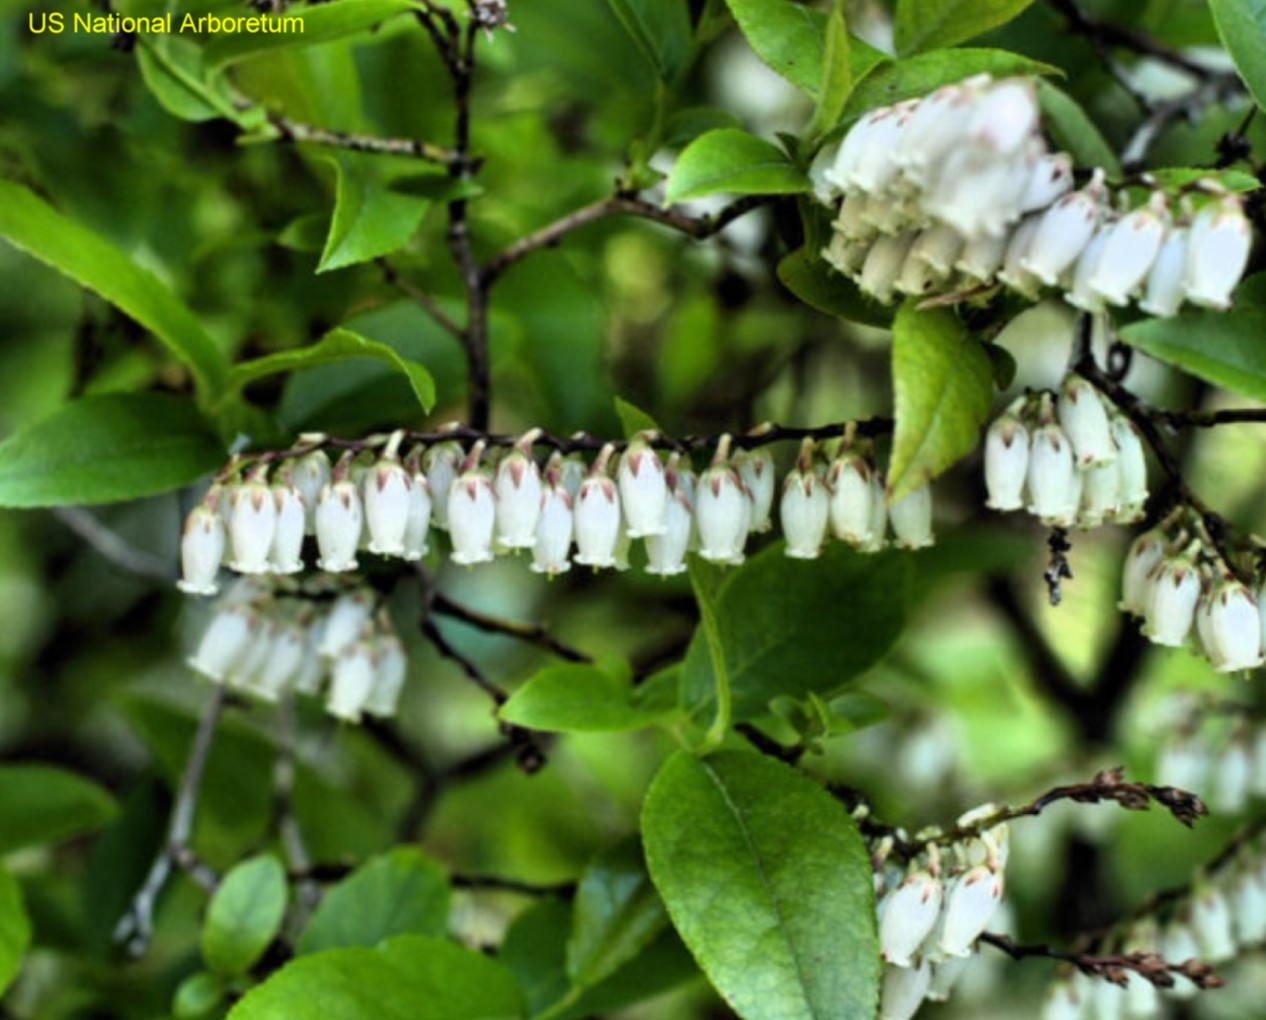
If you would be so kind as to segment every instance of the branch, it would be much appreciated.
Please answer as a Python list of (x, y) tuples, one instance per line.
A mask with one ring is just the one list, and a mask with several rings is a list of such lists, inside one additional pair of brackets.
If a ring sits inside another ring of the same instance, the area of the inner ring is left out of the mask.
[(1186, 72), (1203, 81), (1215, 72), (1143, 32), (1102, 20), (1082, 9), (1076, 0), (1048, 0), (1051, 7), (1065, 18), (1071, 30), (1086, 37), (1097, 48), (1116, 47), (1156, 59)]
[(376, 260), (387, 282), (416, 303), (444, 330), (460, 340), (464, 334), (463, 328), (443, 310), (435, 300), (423, 290), (401, 277), (398, 271), (384, 257)]
[(681, 232), (697, 240), (705, 239), (718, 233), (736, 219), (753, 209), (770, 201), (769, 196), (750, 196), (737, 200), (713, 216), (693, 217), (672, 206), (663, 207), (632, 195), (618, 194), (585, 206), (518, 240), (496, 255), (483, 269), (482, 278), (485, 286), (491, 286), (510, 266), (533, 252), (556, 245), (563, 237), (588, 224), (616, 215), (628, 215), (648, 219)]
[[(279, 700), (277, 712), (278, 729), (277, 756), (274, 767), (274, 815), (281, 842), (290, 866), (297, 869), (310, 867), (311, 859), (294, 808), (295, 764), (294, 750), (297, 733), (294, 698), (292, 692), (285, 692)], [(305, 911), (309, 912), (315, 908), (320, 898), (320, 890), (312, 882), (300, 882), (297, 888), (298, 899)]]
[(1134, 131), (1121, 153), (1122, 170), (1128, 174), (1141, 168), (1152, 146), (1170, 123), (1181, 118), (1191, 122), (1206, 107), (1240, 91), (1242, 87), (1238, 76), (1233, 73), (1214, 74), (1207, 72), (1204, 79), (1190, 92), (1153, 105), (1151, 111)]
[(979, 940), (1004, 952), (1014, 960), (1029, 958), (1048, 958), (1072, 964), (1084, 974), (1122, 985), (1127, 983), (1129, 971), (1135, 973), (1159, 988), (1171, 988), (1175, 982), (1175, 975), (1186, 977), (1203, 990), (1222, 987), (1223, 981), (1217, 977), (1211, 966), (1195, 959), (1173, 964), (1154, 952), (1139, 952), (1099, 955), (1059, 950), (1044, 944), (1022, 945), (1003, 935), (985, 932)]
[(451, 167), (460, 161), (459, 153), (422, 140), (337, 131), (294, 121), (280, 115), (268, 113), (268, 122), (278, 132), (279, 140), (293, 143), (318, 145), (365, 153), (404, 156)]
[(116, 566), (136, 576), (168, 584), (174, 582), (174, 574), (164, 559), (149, 551), (140, 549), (128, 543), (82, 506), (64, 506), (53, 509), (54, 516), (79, 536), (104, 558)]
[(431, 607), (433, 611), (465, 623), (482, 631), (503, 634), (540, 647), (566, 661), (580, 663), (593, 663), (593, 657), (569, 646), (554, 638), (542, 625), (523, 623), (485, 614), (455, 602), (438, 591), (432, 596)]
[(141, 887), (135, 895), (129, 908), (116, 925), (113, 933), (115, 941), (124, 944), (127, 952), (134, 957), (144, 954), (153, 935), (153, 917), (158, 897), (175, 866), (185, 870), (203, 889), (213, 890), (218, 880), (214, 873), (200, 863), (189, 847), (201, 786), (217, 726), (227, 699), (225, 688), (217, 685), (203, 711), (178, 789), (166, 838)]

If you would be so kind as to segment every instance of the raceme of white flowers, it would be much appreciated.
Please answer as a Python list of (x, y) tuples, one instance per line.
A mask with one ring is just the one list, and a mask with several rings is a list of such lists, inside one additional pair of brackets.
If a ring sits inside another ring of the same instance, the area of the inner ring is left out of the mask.
[(311, 696), (324, 694), (327, 712), (343, 721), (359, 722), (363, 713), (383, 718), (394, 715), (407, 673), (407, 656), (385, 610), (379, 609), (377, 596), (365, 587), (343, 587), (325, 593), (325, 602), (298, 596), (249, 577), (238, 578), (213, 606), (211, 617), (187, 663), (200, 674), (239, 693), (270, 703), (289, 692)]
[(1266, 617), (1261, 586), (1251, 586), (1233, 574), (1203, 539), (1194, 536), (1174, 513), (1166, 520), (1139, 535), (1131, 545), (1124, 564), (1120, 608), (1142, 620), (1142, 632), (1155, 644), (1171, 647), (1189, 646), (1203, 654), (1219, 672), (1236, 672), (1266, 663)]
[(1044, 288), (1055, 288), (1076, 308), (1094, 312), (1136, 301), (1142, 310), (1154, 316), (1173, 316), (1184, 302), (1217, 309), (1227, 308), (1247, 261), (1253, 236), (1240, 199), (1212, 179), (1198, 182), (1199, 206), (1190, 193), (1182, 195), (1175, 211), (1165, 193), (1154, 189), (1140, 202), (1132, 197), (1139, 189), (1120, 188), (1114, 196), (1097, 169), (1084, 187), (1075, 190), (1072, 156), (1048, 151), (1042, 136), (1035, 78), (997, 80), (983, 74), (864, 115), (835, 148), (823, 151), (814, 167), (815, 192), (836, 213), (833, 236), (821, 256), (869, 295), (885, 305), (901, 297), (963, 296), (999, 283), (1035, 301)]
[[(178, 587), (191, 594), (214, 595), (222, 565), (245, 575), (286, 575), (302, 571), (305, 536), (314, 536), (317, 568), (335, 574), (358, 570), (361, 551), (418, 562), (428, 552), (431, 529), (448, 531), (453, 562), (470, 566), (521, 550), (535, 572), (553, 576), (570, 570), (573, 563), (594, 568), (628, 569), (631, 541), (643, 541), (647, 573), (665, 576), (683, 573), (688, 550), (716, 564), (742, 564), (750, 535), (770, 530), (777, 485), (774, 460), (767, 448), (731, 452), (732, 438), (722, 436), (709, 466), (697, 476), (688, 457), (674, 451), (666, 460), (651, 445), (651, 434), (640, 434), (622, 451), (607, 443), (588, 465), (579, 455), (554, 452), (542, 466), (532, 452), (540, 431), (531, 430), (506, 451), (445, 440), (401, 454), (404, 432), (393, 433), (378, 452), (348, 450), (334, 465), (320, 444), (325, 437), (301, 437), (306, 453), (262, 460), (213, 484), (186, 520), (181, 546), (183, 575)], [(888, 506), (883, 475), (876, 470), (868, 445), (845, 439), (830, 458), (811, 440), (806, 440), (796, 466), (785, 479), (778, 508), (790, 558), (815, 558), (830, 534), (866, 552), (885, 548), (889, 534), (900, 548), (919, 548), (932, 544), (932, 498), (926, 485)]]
[(1002, 511), (1025, 509), (1050, 526), (1090, 528), (1109, 521), (1128, 523), (1141, 519), (1148, 494), (1145, 453), (1137, 428), (1086, 380), (1073, 372), (1064, 379), (1057, 396), (1043, 392), (1020, 397), (987, 430), (984, 459), (988, 507)]
[[(878, 1020), (910, 1020), (925, 1000), (945, 1001), (1003, 900), (1010, 830), (1004, 822), (981, 833), (978, 837), (943, 848), (932, 841), (920, 856), (902, 867), (884, 862), (892, 845), (880, 838), (871, 857), (878, 861), (875, 882), (880, 948), (884, 965)], [(995, 807), (987, 804), (960, 817), (959, 826), (970, 826), (994, 813)]]
[(1266, 798), (1266, 724), (1236, 711), (1229, 722), (1223, 713), (1197, 705), (1177, 730), (1166, 734), (1160, 741), (1155, 771), (1157, 783), (1190, 791), (1200, 795), (1215, 813), (1231, 815), (1243, 814), (1255, 799)]

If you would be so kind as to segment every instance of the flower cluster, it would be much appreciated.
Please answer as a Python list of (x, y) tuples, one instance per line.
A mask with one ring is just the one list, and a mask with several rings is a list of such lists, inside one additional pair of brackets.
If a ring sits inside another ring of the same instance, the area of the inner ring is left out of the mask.
[(1266, 622), (1260, 588), (1251, 587), (1233, 573), (1210, 542), (1187, 526), (1185, 510), (1179, 509), (1160, 523), (1137, 537), (1128, 551), (1124, 565), (1120, 608), (1142, 620), (1142, 632), (1155, 644), (1178, 648), (1193, 642), (1219, 672), (1232, 672), (1256, 667), (1266, 661)]
[(1041, 393), (1020, 397), (991, 425), (987, 433), (984, 457), (988, 507), (1004, 511), (1025, 508), (1048, 526), (1091, 528), (1106, 521), (1131, 522), (1141, 518), (1148, 494), (1145, 453), (1137, 428), (1083, 377), (1071, 372), (1064, 380), (1057, 395)]
[[(540, 431), (532, 430), (506, 449), (446, 440), (400, 454), (404, 433), (347, 452), (334, 465), (319, 444), (325, 437), (304, 437), (303, 453), (262, 459), (242, 472), (231, 466), (187, 517), (182, 540), (182, 591), (214, 595), (222, 564), (246, 575), (289, 574), (303, 570), (305, 535), (314, 536), (317, 567), (330, 574), (356, 570), (360, 550), (416, 562), (428, 553), (431, 529), (447, 531), (453, 562), (470, 566), (503, 554), (525, 551), (535, 572), (557, 576), (574, 563), (595, 568), (627, 569), (633, 539), (643, 540), (647, 573), (665, 576), (683, 573), (688, 550), (713, 563), (742, 564), (749, 536), (770, 530), (776, 484), (774, 460), (767, 447), (731, 452), (732, 438), (722, 435), (708, 467), (697, 475), (687, 454), (672, 452), (665, 461), (644, 432), (618, 451), (615, 444), (604, 445), (590, 463), (555, 450), (542, 466), (532, 452)], [(884, 548), (890, 527), (897, 545), (915, 549), (932, 543), (930, 491), (925, 487), (887, 506), (883, 476), (875, 470), (872, 452), (845, 439), (833, 459), (821, 454), (813, 440), (806, 440), (799, 461), (784, 483), (780, 507), (788, 557), (811, 558), (818, 555), (829, 525), (836, 536), (868, 552)]]
[(927, 96), (871, 111), (857, 122), (836, 149), (820, 156), (816, 193), (836, 211), (832, 239), (821, 255), (878, 302), (889, 303), (899, 296), (961, 295), (1002, 284), (1034, 301), (1047, 286), (1059, 290), (1070, 304), (1090, 312), (1135, 301), (1144, 312), (1162, 317), (1175, 314), (1184, 301), (1211, 308), (1226, 308), (1247, 262), (1253, 236), (1240, 199), (1211, 178), (1193, 185), (1202, 201), (1197, 207), (1190, 192), (1183, 194), (1175, 213), (1165, 192), (1151, 187), (1140, 202), (1131, 198), (1139, 189), (1109, 190), (1099, 169), (1085, 186), (1075, 191), (1071, 155), (1049, 152), (1041, 136), (1036, 87), (1032, 79), (994, 80), (985, 74), (939, 89)]
[(1219, 715), (1212, 707), (1193, 705), (1182, 726), (1161, 739), (1156, 766), (1157, 783), (1192, 791), (1204, 797), (1215, 811), (1231, 815), (1243, 813), (1254, 797), (1266, 797), (1266, 727), (1237, 711), (1228, 728), (1222, 720), (1216, 736), (1206, 721)]
[[(888, 861), (884, 838), (879, 840), (873, 857), (878, 861), (875, 879), (880, 947), (884, 965), (878, 1020), (910, 1020), (925, 1000), (946, 1001), (974, 951), (977, 940), (994, 917), (1003, 899), (1010, 832), (1005, 822), (944, 850), (937, 842), (928, 842), (919, 856), (907, 862), (904, 868)], [(960, 817), (958, 827), (969, 827), (989, 817), (997, 809), (987, 804)]]
[(269, 587), (251, 578), (238, 579), (213, 606), (212, 615), (188, 664), (197, 672), (236, 691), (272, 703), (287, 691), (317, 697), (324, 688), (327, 712), (343, 721), (358, 722), (364, 712), (381, 718), (394, 715), (407, 673), (406, 653), (375, 593), (363, 587), (342, 588), (320, 593), (326, 601), (315, 601), (313, 592), (300, 597), (281, 587)]

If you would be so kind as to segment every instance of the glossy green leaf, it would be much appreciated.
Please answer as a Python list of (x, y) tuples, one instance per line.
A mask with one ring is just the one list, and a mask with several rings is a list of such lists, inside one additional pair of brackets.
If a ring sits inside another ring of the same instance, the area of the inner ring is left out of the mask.
[(880, 972), (869, 856), (848, 812), (807, 776), (766, 756), (728, 751), (700, 760), (680, 751), (662, 767), (647, 793), (641, 826), (650, 872), (678, 932), (717, 990), (740, 1016), (750, 1020), (831, 1020), (872, 1017), (876, 1008)]
[(359, 946), (372, 947), (393, 936), (408, 934), (440, 936), (446, 932), (450, 905), (449, 877), (439, 864), (415, 848), (398, 847), (360, 867), (348, 877), (327, 891), (297, 943), (297, 953), (308, 953), (331, 948)]
[(364, 338), (348, 330), (340, 328), (327, 333), (317, 344), (260, 357), (234, 366), (229, 379), (230, 389), (236, 390), (255, 380), (279, 373), (294, 372), (355, 358), (372, 358), (385, 362), (406, 377), (421, 407), (427, 411), (435, 404), (435, 383), (424, 367), (416, 362), (402, 357), (390, 346)]
[(247, 992), (228, 1014), (229, 1020), (294, 1020), (311, 1017), (323, 1020), (516, 1020), (524, 1015), (519, 989), (508, 971), (489, 956), (437, 938), (407, 935), (390, 939), (377, 948), (339, 948), (296, 958), (261, 984)]
[(826, 24), (822, 77), (818, 93), (818, 100), (814, 115), (806, 133), (811, 138), (819, 136), (833, 126), (840, 116), (853, 86), (853, 72), (851, 62), (849, 35), (845, 23), (842, 5), (837, 4), (829, 14)]
[(509, 723), (537, 730), (557, 732), (600, 732), (636, 729), (670, 720), (677, 711), (676, 706), (647, 704), (638, 698), (639, 690), (631, 685), (631, 674), (626, 663), (592, 665), (577, 663), (561, 663), (542, 668), (516, 690), (498, 712), (500, 718)]
[(678, 0), (606, 0), (638, 49), (663, 81), (671, 82), (681, 73), (690, 54), (692, 33), (687, 6)]
[(288, 890), (285, 869), (276, 857), (262, 854), (239, 863), (226, 874), (210, 900), (201, 939), (203, 957), (209, 969), (226, 976), (244, 975), (259, 959), (280, 930), (287, 904)]
[(1242, 282), (1236, 296), (1236, 306), (1229, 312), (1189, 309), (1172, 318), (1149, 318), (1124, 327), (1120, 332), (1121, 338), (1134, 347), (1157, 359), (1177, 367), (1207, 382), (1259, 400), (1266, 400), (1266, 291), (1266, 274), (1260, 274)]
[(178, 36), (142, 35), (138, 37), (137, 60), (145, 84), (164, 109), (181, 119), (198, 122), (219, 118), (237, 120), (239, 116), (223, 79), (207, 73), (203, 65), (202, 49), (190, 40)]
[(887, 482), (892, 501), (929, 482), (975, 448), (992, 406), (992, 370), (990, 360), (980, 342), (971, 336), (954, 313), (946, 309), (918, 310), (914, 302), (907, 302), (899, 309), (893, 325), (892, 367), (895, 393), (895, 428), (892, 454)]
[(0, 443), (0, 506), (27, 507), (104, 503), (153, 495), (188, 483), (222, 464), (226, 453), (190, 400), (159, 394), (109, 394), (78, 399)]
[(897, 0), (894, 22), (894, 38), (897, 54), (906, 55), (956, 45), (1009, 21), (1029, 6), (1034, 0)]
[[(771, 700), (781, 695), (801, 698), (811, 691), (824, 695), (834, 693), (882, 658), (904, 628), (911, 578), (910, 557), (896, 553), (863, 555), (837, 543), (826, 546), (817, 561), (798, 561), (787, 558), (778, 542), (751, 558), (742, 569), (728, 574), (717, 596), (715, 614), (720, 643), (728, 674), (733, 720), (740, 721), (761, 715)], [(716, 686), (705, 626), (699, 626), (691, 642), (683, 665), (682, 698), (687, 708), (696, 714), (712, 705)]]
[(17, 975), (26, 952), (31, 942), (32, 931), (19, 886), (8, 870), (0, 865), (0, 994), (4, 993)]
[(371, 157), (361, 154), (341, 154), (332, 161), (338, 172), (335, 206), (328, 236), (317, 269), (321, 273), (361, 263), (391, 253), (406, 243), (414, 234), (431, 203), (428, 199), (392, 190)]
[(52, 844), (99, 829), (115, 816), (118, 807), (111, 795), (95, 783), (67, 770), (45, 765), (8, 765), (0, 767), (0, 855), (23, 847)]
[(340, 0), (340, 2), (306, 7), (287, 7), (284, 17), (301, 23), (287, 22), (285, 26), (275, 24), (281, 16), (273, 15), (268, 17), (276, 30), (286, 26), (287, 30), (230, 32), (219, 35), (206, 47), (206, 63), (212, 67), (223, 66), (255, 55), (281, 49), (310, 46), (343, 38), (364, 31), (389, 19), (414, 10), (414, 5), (405, 0)]
[(667, 198), (671, 203), (719, 193), (746, 194), (785, 194), (808, 191), (810, 185), (807, 177), (777, 145), (737, 129), (717, 129), (699, 137), (681, 153), (668, 179)]
[(591, 986), (607, 978), (635, 957), (656, 938), (668, 923), (667, 915), (647, 872), (640, 841), (633, 839), (619, 843), (598, 855), (583, 874), (576, 892), (573, 927), (567, 947), (567, 973), (574, 986)]
[(1219, 36), (1258, 106), (1266, 109), (1266, 7), (1258, 0), (1208, 0)]
[(1079, 104), (1061, 89), (1045, 80), (1038, 80), (1038, 94), (1046, 128), (1059, 149), (1071, 153), (1078, 168), (1102, 167), (1111, 177), (1119, 177), (1121, 171), (1119, 162), (1114, 151)]
[(939, 50), (881, 64), (856, 83), (843, 113), (846, 119), (859, 115), (874, 108), (925, 95), (941, 86), (958, 81), (975, 74), (988, 73), (998, 77), (1017, 75), (1052, 75), (1061, 73), (1057, 68), (1010, 52), (1000, 50), (963, 48), (950, 50)]
[(777, 267), (777, 278), (800, 300), (819, 311), (848, 321), (884, 328), (891, 326), (892, 310), (864, 296), (854, 282), (831, 268), (817, 252), (802, 247), (782, 258)]
[(0, 180), (0, 237), (96, 293), (155, 335), (174, 356), (189, 367), (201, 390), (212, 395), (222, 386), (226, 370), (226, 358), (192, 311), (179, 300), (164, 283), (113, 244), (62, 214), (28, 189), (12, 181)]

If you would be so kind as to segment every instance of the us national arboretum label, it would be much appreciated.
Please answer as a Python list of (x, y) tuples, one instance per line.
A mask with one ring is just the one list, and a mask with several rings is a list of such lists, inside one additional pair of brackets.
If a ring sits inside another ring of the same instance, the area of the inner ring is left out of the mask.
[(149, 16), (125, 16), (114, 14), (43, 12), (28, 12), (28, 28), (34, 34), (96, 34), (113, 35), (121, 33), (184, 34), (303, 34), (305, 21), (301, 17), (280, 15), (225, 15), (184, 13)]

